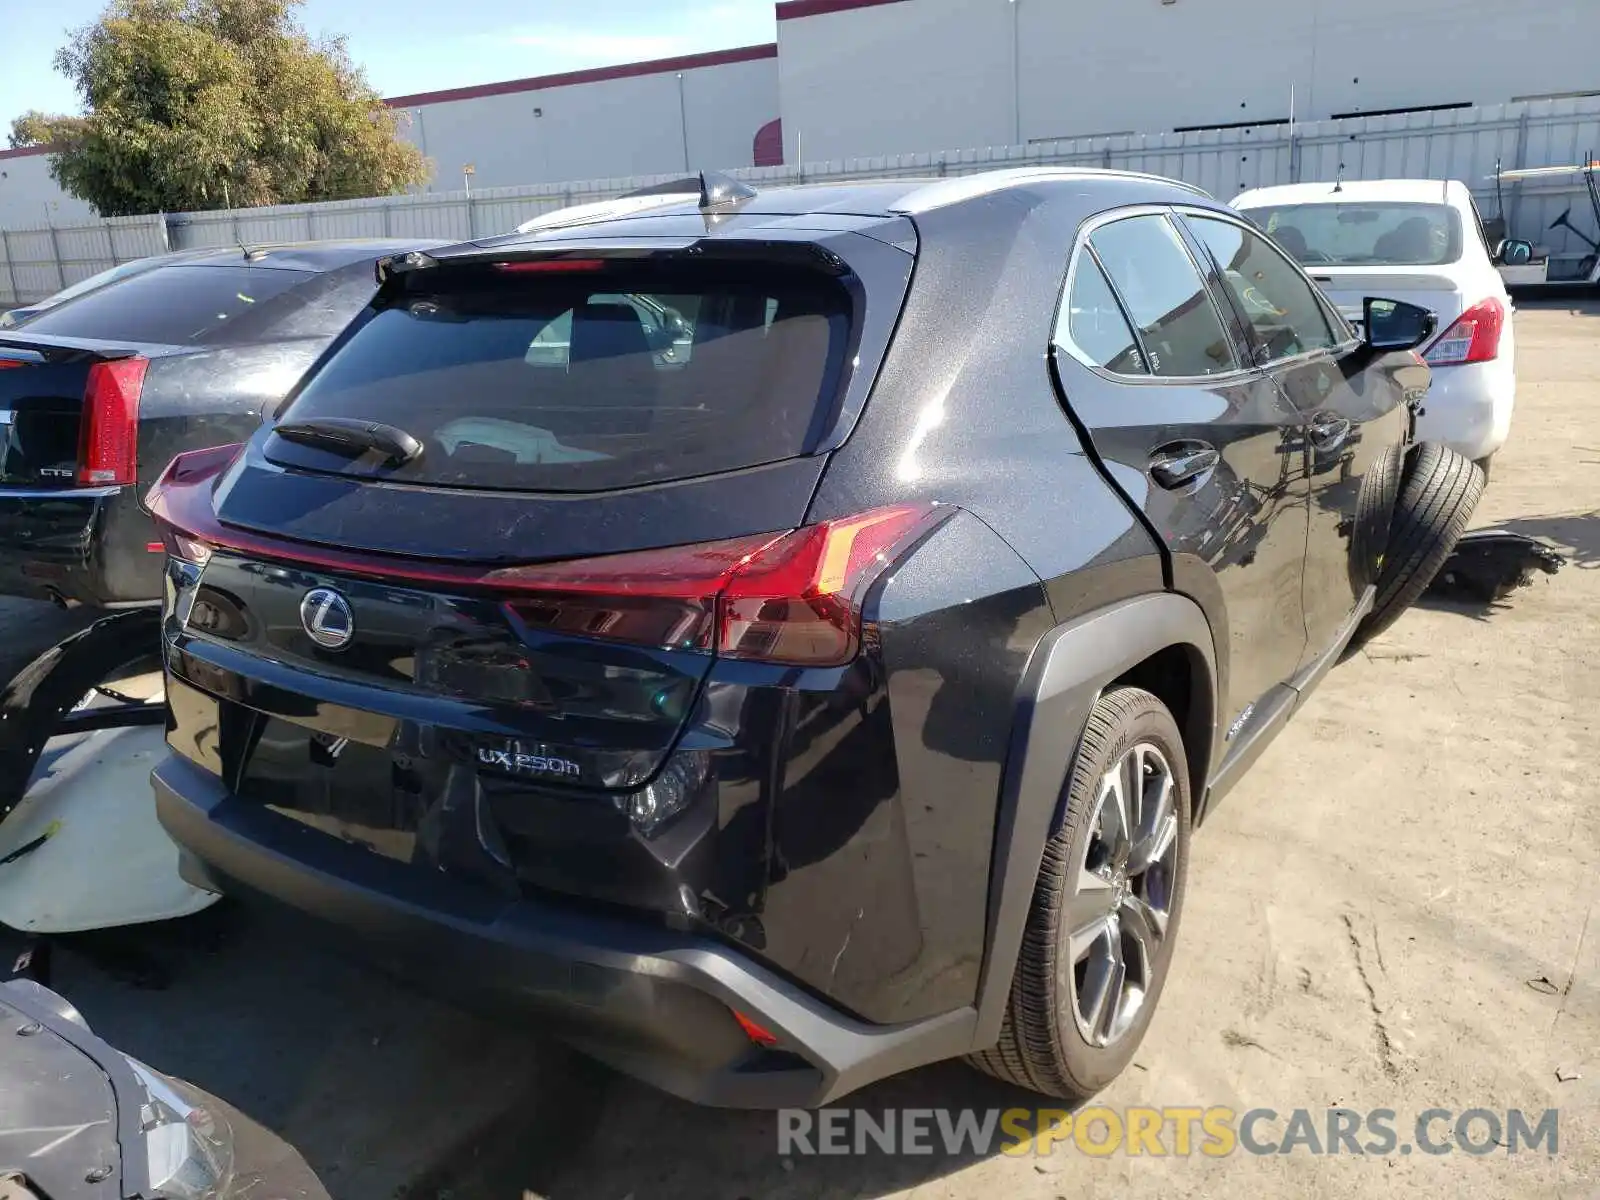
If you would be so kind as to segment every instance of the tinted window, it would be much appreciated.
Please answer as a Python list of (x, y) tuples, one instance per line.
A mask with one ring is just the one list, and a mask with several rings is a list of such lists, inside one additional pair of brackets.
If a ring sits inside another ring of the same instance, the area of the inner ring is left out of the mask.
[(28, 322), (29, 332), (83, 338), (179, 345), (220, 343), (236, 335), (234, 326), (243, 324), (262, 305), (314, 276), (294, 270), (235, 267), (169, 266), (133, 275), (50, 308)]
[(812, 449), (839, 385), (849, 332), (850, 297), (833, 279), (779, 266), (615, 264), (590, 272), (537, 274), (459, 267), (407, 276), (405, 293), (387, 297), (283, 411), (283, 421), (328, 416), (371, 418), (399, 427), (424, 442), (424, 456), (398, 469), (353, 462), (279, 438), (269, 442), (270, 457), (308, 469), (382, 473), (387, 478), (441, 485), (552, 491), (591, 491), (692, 477), (794, 457)]
[(1460, 260), (1462, 250), (1462, 221), (1454, 208), (1445, 204), (1339, 202), (1253, 208), (1241, 211), (1274, 238), (1298, 262), (1308, 265), (1442, 265)]
[(1056, 342), (1076, 347), (1079, 354), (1104, 369), (1123, 374), (1149, 374), (1144, 359), (1125, 317), (1099, 266), (1091, 254), (1083, 253), (1075, 267), (1066, 305), (1058, 320)]
[(44, 303), (55, 305), (120, 279), (154, 269), (158, 264), (146, 259), (140, 259), (128, 262), (100, 272), (67, 287), (49, 297)]
[(270, 302), (258, 305), (248, 318), (232, 326), (235, 337), (241, 334), (253, 340), (280, 340), (296, 338), (332, 338), (350, 324), (372, 299), (376, 289), (373, 262), (363, 261), (315, 276), (289, 293), (281, 294)]
[(1198, 272), (1178, 234), (1164, 217), (1151, 215), (1120, 220), (1096, 230), (1090, 241), (1137, 327), (1151, 374), (1167, 377), (1205, 376), (1237, 369), (1233, 349)]
[(1343, 338), (1335, 335), (1325, 308), (1311, 282), (1262, 236), (1232, 222), (1189, 216), (1189, 225), (1216, 261), (1224, 282), (1258, 342), (1267, 350), (1266, 362), (1334, 346)]

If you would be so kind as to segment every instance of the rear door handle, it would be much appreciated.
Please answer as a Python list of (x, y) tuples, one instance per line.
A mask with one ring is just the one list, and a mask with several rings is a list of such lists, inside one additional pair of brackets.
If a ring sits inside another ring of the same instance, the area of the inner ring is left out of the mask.
[(1348, 419), (1325, 414), (1320, 414), (1313, 418), (1308, 430), (1310, 439), (1314, 447), (1320, 451), (1331, 451), (1340, 447), (1350, 433), (1352, 426)]
[(1185, 442), (1159, 448), (1152, 456), (1149, 467), (1150, 473), (1158, 485), (1170, 489), (1180, 488), (1215, 468), (1220, 461), (1220, 453), (1213, 447), (1205, 443)]

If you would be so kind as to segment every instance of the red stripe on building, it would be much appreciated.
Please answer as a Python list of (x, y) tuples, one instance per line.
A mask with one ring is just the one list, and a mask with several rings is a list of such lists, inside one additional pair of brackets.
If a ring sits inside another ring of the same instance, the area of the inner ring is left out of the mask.
[(53, 150), (53, 146), (29, 146), (20, 148), (0, 150), (0, 160), (48, 154)]
[(776, 6), (776, 17), (778, 21), (816, 16), (884, 5), (905, 2), (905, 0), (781, 0)]
[(760, 45), (612, 66), (388, 98), (385, 103), (391, 107), (403, 107), (455, 101), (541, 90), (634, 77), (728, 65), (778, 57), (776, 43)]

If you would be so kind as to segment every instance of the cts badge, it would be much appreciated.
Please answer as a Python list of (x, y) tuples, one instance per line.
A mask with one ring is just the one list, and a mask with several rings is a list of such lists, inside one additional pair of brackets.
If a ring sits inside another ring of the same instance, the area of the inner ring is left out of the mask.
[(317, 588), (307, 593), (300, 604), (300, 617), (306, 633), (318, 646), (331, 650), (339, 650), (348, 645), (353, 638), (354, 628), (353, 612), (348, 601), (337, 592), (326, 588)]

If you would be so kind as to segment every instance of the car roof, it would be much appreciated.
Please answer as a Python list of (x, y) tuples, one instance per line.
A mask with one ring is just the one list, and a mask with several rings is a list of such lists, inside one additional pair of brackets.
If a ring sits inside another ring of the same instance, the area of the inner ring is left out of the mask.
[[(828, 228), (841, 228), (839, 218), (854, 218), (865, 225), (978, 202), (1005, 191), (1067, 186), (1082, 191), (1124, 192), (1130, 183), (1146, 184), (1151, 192), (1145, 199), (1154, 203), (1213, 198), (1198, 187), (1160, 176), (1092, 168), (1026, 167), (988, 171), (947, 178), (930, 176), (757, 187), (754, 195), (722, 210), (740, 217), (742, 233), (765, 220), (794, 224), (793, 218), (828, 218)], [(698, 184), (692, 192), (686, 179), (684, 190), (627, 196), (558, 210), (527, 221), (516, 233), (491, 240), (494, 249), (515, 249), (553, 231), (578, 229), (596, 238), (649, 234), (650, 223), (673, 217), (705, 218), (699, 206)], [(469, 241), (438, 256), (468, 255), (485, 243)]]
[(1249, 190), (1234, 198), (1232, 206), (1238, 208), (1272, 205), (1287, 205), (1317, 203), (1371, 203), (1378, 202), (1449, 203), (1458, 200), (1467, 190), (1464, 184), (1453, 180), (1403, 179), (1388, 179), (1373, 181), (1322, 182), (1275, 186)]
[(446, 239), (415, 239), (373, 238), (369, 239), (346, 239), (237, 245), (188, 249), (160, 257), (166, 260), (158, 265), (176, 267), (219, 266), (323, 272), (415, 249), (432, 249), (452, 244)]

